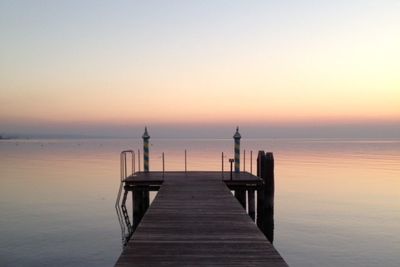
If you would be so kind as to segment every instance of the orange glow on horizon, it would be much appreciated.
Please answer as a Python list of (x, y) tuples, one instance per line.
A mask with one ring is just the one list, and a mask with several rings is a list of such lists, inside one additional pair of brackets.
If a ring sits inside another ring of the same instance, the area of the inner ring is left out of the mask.
[[(286, 124), (319, 123), (324, 124), (345, 123), (394, 122), (400, 120), (400, 37), (398, 33), (399, 17), (396, 8), (388, 3), (376, 3), (380, 9), (352, 1), (341, 4), (342, 8), (334, 8), (338, 3), (314, 4), (322, 13), (308, 13), (310, 9), (299, 6), (283, 9), (297, 16), (276, 16), (275, 8), (283, 8), (282, 4), (260, 3), (245, 7), (253, 16), (243, 17), (240, 25), (235, 18), (242, 14), (243, 9), (231, 10), (232, 14), (222, 12), (217, 16), (208, 8), (200, 11), (214, 23), (205, 24), (195, 18), (199, 9), (193, 8), (193, 18), (176, 9), (173, 18), (160, 10), (160, 16), (144, 16), (165, 21), (147, 21), (147, 28), (119, 28), (128, 21), (134, 25), (141, 25), (138, 17), (129, 15), (121, 25), (118, 16), (108, 20), (104, 27), (96, 26), (104, 23), (102, 15), (96, 23), (86, 25), (93, 36), (80, 31), (80, 23), (74, 29), (71, 44), (53, 37), (71, 34), (64, 23), (75, 23), (71, 16), (60, 19), (51, 16), (34, 24), (29, 20), (22, 24), (15, 18), (24, 19), (15, 9), (15, 16), (4, 18), (14, 27), (4, 28), (5, 41), (0, 44), (3, 57), (0, 66), (0, 124), (48, 123), (59, 124), (208, 124)], [(50, 26), (49, 32), (43, 32), (42, 28)], [(282, 25), (278, 32), (275, 25)], [(175, 22), (167, 27), (172, 18)]]

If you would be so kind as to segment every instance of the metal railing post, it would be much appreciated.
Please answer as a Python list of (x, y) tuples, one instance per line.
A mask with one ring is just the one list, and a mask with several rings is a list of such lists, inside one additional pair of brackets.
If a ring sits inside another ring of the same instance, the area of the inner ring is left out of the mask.
[(243, 170), (245, 173), (246, 167), (245, 169), (246, 165), (246, 150), (244, 150), (243, 153)]
[(185, 158), (185, 174), (187, 171), (187, 152), (186, 148), (184, 152)]
[(140, 170), (140, 149), (138, 149), (138, 170), (140, 173), (141, 168)]
[(229, 159), (230, 165), (230, 180), (234, 179), (233, 178), (233, 164), (235, 160), (233, 159)]
[(164, 152), (162, 152), (162, 166), (163, 176), (165, 172), (165, 163)]
[(250, 172), (252, 175), (252, 149), (250, 152)]

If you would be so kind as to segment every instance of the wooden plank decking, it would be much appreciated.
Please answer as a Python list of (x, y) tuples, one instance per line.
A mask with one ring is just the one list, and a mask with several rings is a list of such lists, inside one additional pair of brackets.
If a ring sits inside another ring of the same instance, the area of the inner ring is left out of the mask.
[[(115, 266), (216, 266), (288, 266), (283, 259), (258, 228), (232, 194), (222, 179), (220, 172), (173, 172), (165, 173), (163, 178), (161, 173), (151, 173), (129, 178), (127, 184), (150, 182), (158, 183), (163, 182), (159, 192), (137, 228), (131, 239), (118, 260)], [(245, 174), (236, 181), (258, 182), (258, 178), (249, 174)], [(225, 179), (229, 180), (229, 174), (225, 174)]]

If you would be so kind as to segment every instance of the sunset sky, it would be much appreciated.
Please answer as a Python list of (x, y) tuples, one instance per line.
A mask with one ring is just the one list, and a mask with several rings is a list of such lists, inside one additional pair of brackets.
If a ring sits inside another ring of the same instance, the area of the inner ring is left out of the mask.
[(163, 131), (173, 136), (174, 129), (192, 134), (202, 127), (205, 135), (222, 135), (218, 128), (232, 130), (238, 124), (256, 136), (269, 130), (275, 136), (288, 136), (286, 130), (304, 136), (320, 133), (323, 137), (332, 133), (373, 136), (400, 136), (400, 0), (278, 1), (52, 1), (11, 1), (0, 0), (0, 133), (37, 134), (76, 134), (129, 136), (143, 130), (144, 124), (153, 127), (161, 137)]

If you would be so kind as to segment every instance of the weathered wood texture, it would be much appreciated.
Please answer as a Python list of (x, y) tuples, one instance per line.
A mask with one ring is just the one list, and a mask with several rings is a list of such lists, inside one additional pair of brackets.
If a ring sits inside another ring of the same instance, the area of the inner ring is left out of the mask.
[[(283, 259), (252, 220), (221, 179), (221, 173), (215, 172), (181, 172), (167, 173), (162, 179), (162, 185), (159, 192), (117, 262), (116, 266), (251, 266), (288, 266)], [(152, 181), (160, 178), (157, 172), (152, 178), (150, 172), (146, 179), (137, 175), (136, 180), (145, 179)], [(257, 177), (249, 175), (248, 182), (257, 181)], [(134, 183), (135, 177), (131, 177), (130, 184)]]
[(257, 208), (257, 224), (259, 228), (266, 236), (269, 241), (273, 244), (274, 234), (274, 158), (272, 153), (270, 152), (259, 151), (257, 161), (257, 175), (264, 181), (263, 186), (259, 189), (257, 194), (258, 198), (257, 203), (259, 204)]

